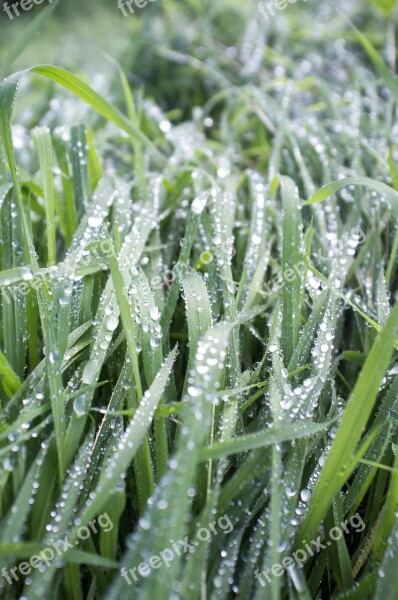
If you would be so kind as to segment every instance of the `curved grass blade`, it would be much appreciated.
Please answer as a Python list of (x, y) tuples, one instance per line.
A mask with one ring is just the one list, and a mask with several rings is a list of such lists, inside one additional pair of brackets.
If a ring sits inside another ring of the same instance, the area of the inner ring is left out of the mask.
[(333, 421), (318, 424), (310, 422), (296, 423), (275, 427), (264, 431), (243, 436), (236, 437), (226, 442), (217, 442), (203, 449), (200, 454), (200, 459), (205, 460), (218, 457), (231, 455), (265, 447), (284, 442), (312, 436), (325, 430), (332, 425)]
[[(99, 114), (109, 121), (113, 123), (132, 137), (138, 140), (151, 151), (150, 152), (161, 162), (165, 161), (164, 155), (159, 151), (151, 140), (133, 123), (128, 119), (111, 103), (105, 99), (75, 75), (59, 67), (48, 65), (41, 65), (16, 73), (9, 77), (0, 84), (0, 121), (8, 120), (10, 123), (13, 106), (20, 81), (24, 76), (30, 73), (35, 73), (43, 76), (57, 83), (71, 92), (90, 106)], [(10, 134), (6, 138), (6, 143), (10, 145), (11, 139)]]
[(367, 177), (347, 177), (326, 185), (313, 194), (302, 206), (306, 206), (322, 202), (323, 201), (347, 186), (363, 186), (375, 191), (389, 201), (395, 217), (398, 218), (398, 192), (384, 183), (375, 180)]

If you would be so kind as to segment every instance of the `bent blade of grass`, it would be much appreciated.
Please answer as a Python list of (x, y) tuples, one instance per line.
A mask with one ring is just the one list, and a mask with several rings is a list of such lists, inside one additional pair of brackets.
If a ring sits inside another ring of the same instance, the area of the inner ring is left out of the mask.
[(73, 549), (68, 552), (65, 556), (65, 562), (69, 563), (85, 565), (90, 565), (99, 567), (107, 569), (118, 569), (118, 562), (101, 556), (97, 554), (91, 553), (86, 551)]
[(217, 442), (203, 449), (200, 454), (200, 460), (207, 460), (210, 458), (218, 458), (222, 456), (227, 456), (273, 445), (279, 443), (312, 436), (324, 431), (332, 425), (334, 421), (329, 421), (325, 423), (313, 423), (308, 421), (300, 423), (292, 423), (280, 426), (263, 431), (233, 438), (232, 440), (225, 442)]
[[(4, 109), (10, 120), (11, 118), (13, 105), (19, 84), (22, 78), (29, 73), (35, 73), (45, 77), (57, 83), (71, 92), (90, 106), (99, 114), (109, 121), (113, 123), (132, 137), (139, 140), (161, 163), (165, 163), (165, 157), (156, 147), (154, 143), (132, 122), (128, 119), (110, 102), (105, 99), (98, 93), (76, 76), (68, 71), (56, 66), (48, 65), (40, 65), (18, 72), (9, 77), (0, 84), (0, 113), (1, 117)], [(7, 139), (8, 144), (11, 139)]]
[(384, 183), (375, 180), (367, 177), (348, 177), (336, 181), (324, 186), (316, 192), (305, 202), (303, 206), (306, 206), (322, 202), (345, 187), (353, 185), (354, 186), (363, 186), (375, 191), (382, 196), (383, 196), (391, 203), (391, 207), (396, 218), (398, 218), (398, 192)]
[(345, 483), (351, 467), (351, 463), (354, 452), (373, 409), (380, 385), (392, 357), (398, 322), (398, 302), (391, 313), (385, 327), (374, 343), (349, 400), (320, 477), (310, 502), (306, 518), (300, 530), (297, 543), (298, 547), (306, 539), (313, 539), (335, 496)]

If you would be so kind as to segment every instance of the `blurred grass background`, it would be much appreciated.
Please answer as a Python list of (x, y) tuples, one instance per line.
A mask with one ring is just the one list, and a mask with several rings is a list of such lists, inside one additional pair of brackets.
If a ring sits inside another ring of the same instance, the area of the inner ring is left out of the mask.
[[(53, 14), (44, 24), (12, 67), (10, 73), (39, 64), (53, 64), (75, 72), (101, 93), (115, 102), (122, 101), (122, 90), (118, 82), (117, 67), (112, 57), (122, 66), (134, 91), (141, 90), (166, 112), (173, 111), (173, 122), (191, 119), (197, 107), (203, 107), (213, 95), (222, 90), (245, 84), (259, 85), (279, 78), (281, 73), (295, 80), (296, 65), (307, 55), (309, 66), (308, 76), (323, 76), (316, 53), (322, 56), (326, 51), (331, 57), (337, 45), (349, 47), (351, 54), (360, 53), (363, 61), (370, 63), (351, 28), (348, 18), (361, 29), (379, 50), (393, 69), (395, 58), (387, 55), (385, 11), (396, 5), (396, 0), (299, 1), (267, 21), (258, 13), (258, 0), (217, 0), (171, 0), (152, 2), (125, 18), (114, 0), (99, 0), (95, 1), (61, 0)], [(29, 129), (37, 125), (45, 114), (49, 126), (57, 125), (47, 112), (48, 103), (54, 96), (54, 86), (36, 77), (34, 81), (24, 81), (25, 92), (23, 102), (18, 101), (16, 108), (19, 122)], [(0, 63), (13, 42), (46, 6), (46, 1), (12, 21), (0, 10)], [(90, 112), (83, 104), (71, 101), (69, 93), (58, 91), (54, 104), (64, 97), (63, 125), (67, 125), (89, 118)], [(392, 20), (389, 35), (395, 35)]]

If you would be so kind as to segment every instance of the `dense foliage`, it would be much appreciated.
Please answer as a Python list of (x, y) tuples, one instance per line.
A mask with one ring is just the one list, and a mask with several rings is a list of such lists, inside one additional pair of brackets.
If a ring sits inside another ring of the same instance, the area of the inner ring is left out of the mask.
[[(3, 36), (0, 94), (0, 455), (0, 596), (6, 600), (17, 598), (222, 600), (228, 598), (397, 600), (398, 582), (394, 570), (398, 548), (398, 362), (397, 254), (398, 174), (395, 2), (296, 2), (266, 21), (254, 2), (154, 2), (126, 19), (110, 1), (92, 8), (57, 3), (0, 25)], [(47, 52), (59, 66), (47, 66)]]

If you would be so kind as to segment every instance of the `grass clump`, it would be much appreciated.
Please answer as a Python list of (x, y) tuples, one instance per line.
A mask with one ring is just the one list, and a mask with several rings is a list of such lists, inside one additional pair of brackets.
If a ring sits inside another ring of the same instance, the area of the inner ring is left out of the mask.
[[(352, 1), (347, 10), (354, 22), (362, 21), (361, 33), (333, 6), (293, 8), (269, 24), (262, 22), (255, 11), (233, 3), (188, 3), (184, 10), (170, 1), (163, 12), (139, 21), (137, 43), (143, 51), (111, 63), (112, 79), (99, 91), (78, 71), (41, 64), (13, 73), (12, 64), (31, 41), (21, 37), (4, 57), (0, 99), (0, 285), (2, 293), (0, 339), (0, 518), (1, 598), (180, 598), (360, 599), (394, 600), (398, 594), (394, 569), (397, 541), (398, 309), (396, 305), (398, 193), (396, 131), (396, 78), (382, 53), (375, 23), (387, 31), (387, 57), (395, 56), (394, 35), (384, 14)], [(51, 7), (29, 27), (29, 36), (50, 17)], [(85, 117), (70, 124), (64, 113), (81, 115), (83, 103)], [(306, 29), (302, 15), (318, 28)], [(55, 552), (60, 540), (65, 540), (64, 552)], [(37, 114), (26, 108), (31, 98)], [(177, 13), (186, 30), (174, 21)]]

